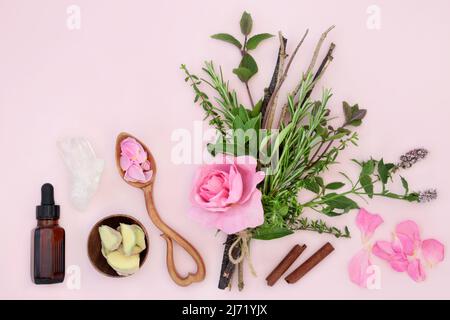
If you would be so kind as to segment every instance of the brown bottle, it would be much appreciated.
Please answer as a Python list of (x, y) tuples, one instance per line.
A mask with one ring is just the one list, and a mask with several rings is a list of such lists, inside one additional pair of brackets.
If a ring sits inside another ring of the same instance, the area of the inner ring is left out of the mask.
[(32, 244), (32, 279), (35, 284), (50, 284), (63, 282), (65, 274), (65, 232), (63, 228), (59, 226), (58, 222), (60, 215), (60, 210), (59, 205), (55, 205), (53, 186), (47, 182), (41, 189), (41, 205), (36, 207), (37, 228), (33, 229)]

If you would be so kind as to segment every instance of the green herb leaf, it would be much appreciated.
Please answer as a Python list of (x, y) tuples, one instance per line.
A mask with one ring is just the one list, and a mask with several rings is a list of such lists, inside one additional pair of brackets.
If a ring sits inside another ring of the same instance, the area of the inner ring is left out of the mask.
[(373, 183), (371, 177), (368, 175), (362, 175), (360, 178), (360, 183), (363, 188), (369, 197), (369, 198), (373, 198), (373, 194), (374, 190)]
[(250, 114), (251, 117), (255, 117), (260, 114), (262, 106), (262, 104), (263, 100), (261, 98), (255, 105), (251, 111)]
[(373, 174), (375, 167), (375, 161), (371, 159), (363, 164), (362, 169), (361, 176), (364, 175), (369, 175)]
[(382, 183), (385, 184), (387, 183), (389, 175), (389, 170), (387, 166), (384, 163), (383, 159), (381, 159), (378, 163), (378, 173), (380, 177)]
[(258, 67), (256, 62), (252, 56), (249, 54), (247, 52), (242, 58), (239, 67), (243, 67), (248, 69), (252, 72), (252, 76), (258, 72)]
[(273, 35), (268, 33), (261, 33), (263, 34), (258, 34), (253, 36), (249, 39), (248, 39), (246, 47), (248, 50), (252, 50), (256, 48), (261, 42), (272, 37), (273, 37)]
[(337, 193), (329, 193), (331, 194), (327, 194), (324, 198), (324, 202), (331, 207), (339, 209), (343, 209), (347, 211), (348, 211), (352, 209), (360, 208), (359, 207), (356, 202), (349, 198), (345, 196), (336, 194)]
[(321, 190), (320, 186), (315, 179), (308, 179), (304, 181), (304, 187), (308, 190), (317, 194), (319, 194)]
[(401, 176), (400, 175), (402, 185), (405, 190), (405, 195), (407, 195), (409, 191), (409, 187), (408, 183), (405, 178), (404, 178)]
[(236, 46), (237, 48), (242, 49), (242, 44), (233, 36), (229, 34), (225, 33), (219, 33), (211, 36), (211, 38), (227, 42)]
[(339, 189), (345, 185), (344, 183), (340, 182), (333, 182), (328, 184), (324, 187), (327, 189), (331, 190), (335, 190)]
[(244, 130), (244, 123), (240, 117), (238, 116), (236, 116), (233, 121), (233, 129), (236, 130), (240, 129)]
[(314, 178), (317, 184), (322, 188), (324, 188), (324, 182), (322, 178), (320, 177), (316, 177)]
[(407, 195), (403, 198), (406, 200), (410, 202), (417, 202), (419, 201), (419, 197), (418, 193), (411, 193)]
[(293, 233), (293, 231), (289, 229), (281, 227), (262, 227), (256, 229), (252, 236), (255, 239), (266, 240), (270, 240), (283, 237), (289, 235)]
[(242, 15), (240, 22), (240, 27), (242, 34), (246, 36), (250, 34), (251, 32), (253, 23), (252, 18), (250, 14), (246, 12), (245, 11)]
[(232, 70), (233, 73), (237, 75), (239, 79), (243, 82), (247, 82), (253, 75), (251, 71), (248, 69), (244, 67), (240, 67)]

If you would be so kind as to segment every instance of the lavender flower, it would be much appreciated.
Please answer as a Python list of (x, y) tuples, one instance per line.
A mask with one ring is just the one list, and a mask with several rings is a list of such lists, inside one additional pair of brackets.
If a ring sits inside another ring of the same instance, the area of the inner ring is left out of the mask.
[(424, 191), (418, 192), (418, 201), (419, 203), (423, 203), (431, 201), (436, 199), (437, 197), (437, 193), (436, 189), (429, 189)]
[(417, 162), (422, 159), (423, 159), (427, 156), (428, 152), (426, 149), (422, 148), (417, 148), (408, 152), (400, 157), (400, 161), (397, 165), (397, 167), (400, 167), (404, 169), (410, 168), (412, 166)]

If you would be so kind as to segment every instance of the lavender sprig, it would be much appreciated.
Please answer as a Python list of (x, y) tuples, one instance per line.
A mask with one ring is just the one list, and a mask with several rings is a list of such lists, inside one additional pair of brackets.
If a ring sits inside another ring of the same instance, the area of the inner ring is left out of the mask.
[(435, 189), (429, 189), (427, 190), (418, 192), (418, 202), (420, 203), (424, 203), (429, 202), (433, 200), (437, 199), (437, 190)]
[(400, 161), (397, 165), (397, 167), (399, 167), (403, 169), (407, 169), (411, 167), (417, 162), (421, 160), (426, 158), (428, 152), (426, 149), (422, 148), (417, 148), (412, 150), (411, 150), (406, 153), (400, 157)]

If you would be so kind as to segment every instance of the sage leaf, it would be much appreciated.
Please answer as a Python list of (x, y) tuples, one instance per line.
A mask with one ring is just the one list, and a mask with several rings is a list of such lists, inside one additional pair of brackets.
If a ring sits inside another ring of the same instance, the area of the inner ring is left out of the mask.
[(258, 34), (253, 36), (249, 39), (248, 40), (246, 46), (247, 50), (252, 50), (256, 48), (261, 42), (274, 36), (274, 35), (267, 33), (261, 33), (263, 34)]
[(229, 34), (225, 33), (219, 33), (211, 36), (211, 38), (227, 42), (234, 45), (235, 46), (240, 49), (242, 48), (242, 44), (233, 36)]
[(346, 102), (344, 100), (343, 105), (343, 109), (346, 122), (346, 123), (350, 123), (352, 115), (352, 109), (350, 105)]
[(240, 22), (240, 28), (243, 35), (247, 36), (251, 33), (253, 22), (252, 18), (250, 14), (244, 11), (244, 12), (242, 15)]

